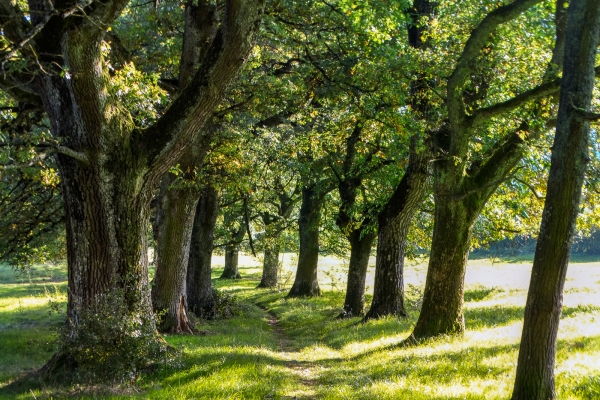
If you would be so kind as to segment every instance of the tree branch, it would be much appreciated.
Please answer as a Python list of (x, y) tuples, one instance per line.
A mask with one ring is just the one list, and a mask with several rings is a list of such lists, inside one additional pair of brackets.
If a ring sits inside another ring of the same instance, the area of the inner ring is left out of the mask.
[(462, 98), (462, 87), (469, 77), (474, 62), (478, 56), (480, 50), (488, 39), (490, 34), (500, 25), (518, 17), (521, 13), (535, 5), (542, 2), (542, 0), (516, 0), (511, 3), (500, 7), (487, 14), (486, 16), (472, 32), (466, 43), (461, 55), (454, 70), (448, 80), (447, 89), (447, 105), (450, 121), (453, 126), (460, 126), (466, 120), (466, 115)]
[(154, 125), (147, 129), (137, 131), (136, 147), (148, 155), (149, 165), (154, 176), (161, 176), (181, 154), (187, 144), (191, 143), (223, 98), (227, 87), (233, 81), (251, 49), (254, 35), (258, 29), (264, 6), (264, 0), (227, 0), (223, 21), (203, 60), (201, 66), (195, 74), (191, 82), (187, 85), (165, 113)]
[(538, 200), (545, 200), (545, 196), (540, 195), (537, 191), (534, 186), (523, 180), (519, 178), (515, 177), (513, 177), (514, 180), (526, 186)]

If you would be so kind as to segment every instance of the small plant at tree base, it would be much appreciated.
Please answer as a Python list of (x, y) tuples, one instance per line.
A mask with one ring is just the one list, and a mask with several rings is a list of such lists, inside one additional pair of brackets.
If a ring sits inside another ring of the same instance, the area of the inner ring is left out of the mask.
[(70, 320), (60, 329), (59, 336), (61, 347), (59, 352), (69, 356), (67, 362), (73, 362), (77, 372), (75, 380), (92, 383), (97, 382), (132, 383), (139, 377), (140, 373), (161, 362), (170, 365), (174, 362), (176, 351), (161, 338), (156, 331), (152, 314), (143, 310), (129, 310), (122, 289), (116, 289), (110, 293), (102, 296), (94, 301), (90, 306), (81, 310), (76, 321)]
[(407, 284), (405, 291), (405, 295), (406, 309), (419, 312), (423, 303), (423, 289), (420, 287), (411, 284)]
[(226, 319), (242, 315), (242, 308), (238, 298), (230, 293), (225, 291), (220, 291), (214, 288), (213, 289), (213, 295), (215, 302), (215, 311), (214, 320), (219, 320)]

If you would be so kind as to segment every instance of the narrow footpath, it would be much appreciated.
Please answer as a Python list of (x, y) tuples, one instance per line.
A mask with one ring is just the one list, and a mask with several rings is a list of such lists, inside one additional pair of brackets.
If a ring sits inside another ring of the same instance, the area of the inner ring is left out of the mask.
[(286, 334), (284, 330), (280, 325), (277, 315), (258, 304), (256, 305), (266, 313), (268, 325), (271, 327), (274, 334), (278, 339), (278, 350), (281, 358), (286, 361), (286, 367), (290, 370), (293, 375), (297, 376), (300, 387), (292, 393), (287, 393), (282, 397), (285, 399), (297, 399), (310, 400), (317, 399), (315, 388), (317, 384), (318, 373), (316, 363), (304, 360), (305, 356), (289, 337)]

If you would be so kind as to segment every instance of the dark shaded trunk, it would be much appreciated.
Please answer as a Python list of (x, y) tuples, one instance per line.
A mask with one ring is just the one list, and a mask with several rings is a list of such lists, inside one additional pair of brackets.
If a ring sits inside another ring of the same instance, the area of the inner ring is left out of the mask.
[(376, 237), (376, 232), (369, 232), (363, 233), (361, 229), (355, 229), (348, 237), (351, 249), (346, 293), (344, 305), (343, 317), (350, 317), (362, 315), (365, 301), (365, 291), (367, 270), (373, 242)]
[(195, 219), (193, 225), (187, 275), (187, 294), (189, 310), (193, 312), (198, 318), (213, 318), (215, 310), (215, 303), (212, 290), (211, 271), (211, 262), (213, 247), (214, 230), (218, 213), (218, 193), (213, 187), (207, 186), (201, 190), (200, 197), (196, 209)]
[(187, 305), (186, 280), (192, 230), (198, 199), (198, 192), (195, 188), (169, 190), (176, 177), (169, 173), (163, 177), (156, 207), (157, 244), (156, 249), (156, 270), (151, 293), (152, 303), (154, 311), (162, 314), (158, 329), (164, 332), (192, 332), (187, 316)]
[(224, 269), (220, 279), (241, 279), (238, 269), (239, 247), (245, 235), (246, 231), (246, 227), (242, 223), (237, 231), (233, 232), (231, 243), (228, 243), (225, 247)]
[(429, 165), (431, 158), (431, 151), (427, 142), (424, 149), (416, 151), (418, 137), (412, 137), (411, 142), (411, 151), (409, 165), (400, 183), (378, 216), (378, 240), (373, 300), (370, 308), (366, 315), (364, 320), (390, 315), (407, 316), (404, 304), (404, 283), (403, 279), (404, 259), (408, 233), (411, 222), (424, 199), (426, 192), (429, 173)]
[(569, 259), (573, 234), (578, 213), (585, 168), (589, 160), (589, 124), (585, 118), (590, 106), (594, 84), (594, 67), (600, 29), (600, 0), (582, 0), (571, 2), (568, 9), (566, 41), (556, 135), (553, 147), (546, 199), (534, 260), (526, 307), (515, 382), (512, 400), (544, 400), (556, 398), (554, 374), (557, 332), (562, 308), (562, 295)]
[(258, 288), (276, 288), (278, 283), (279, 267), (279, 259), (280, 245), (279, 241), (280, 237), (280, 233), (274, 223), (266, 226), (263, 262), (263, 273)]
[(300, 244), (298, 264), (294, 283), (287, 296), (289, 297), (308, 296), (320, 296), (317, 273), (319, 250), (319, 230), (322, 206), (324, 201), (325, 195), (319, 192), (317, 186), (307, 186), (302, 189), (302, 200), (299, 217), (299, 232)]

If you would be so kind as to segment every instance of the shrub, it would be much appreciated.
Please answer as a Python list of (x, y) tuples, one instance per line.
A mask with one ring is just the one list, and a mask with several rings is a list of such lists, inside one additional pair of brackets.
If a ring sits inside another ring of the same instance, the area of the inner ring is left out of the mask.
[(174, 359), (174, 350), (157, 334), (153, 314), (144, 310), (130, 310), (125, 300), (123, 290), (117, 289), (110, 293), (101, 296), (89, 306), (80, 311), (76, 320), (69, 319), (59, 332), (60, 353), (65, 354), (74, 364), (76, 372), (75, 380), (87, 382), (107, 382), (122, 383), (135, 381), (141, 372), (160, 362), (171, 364)]

